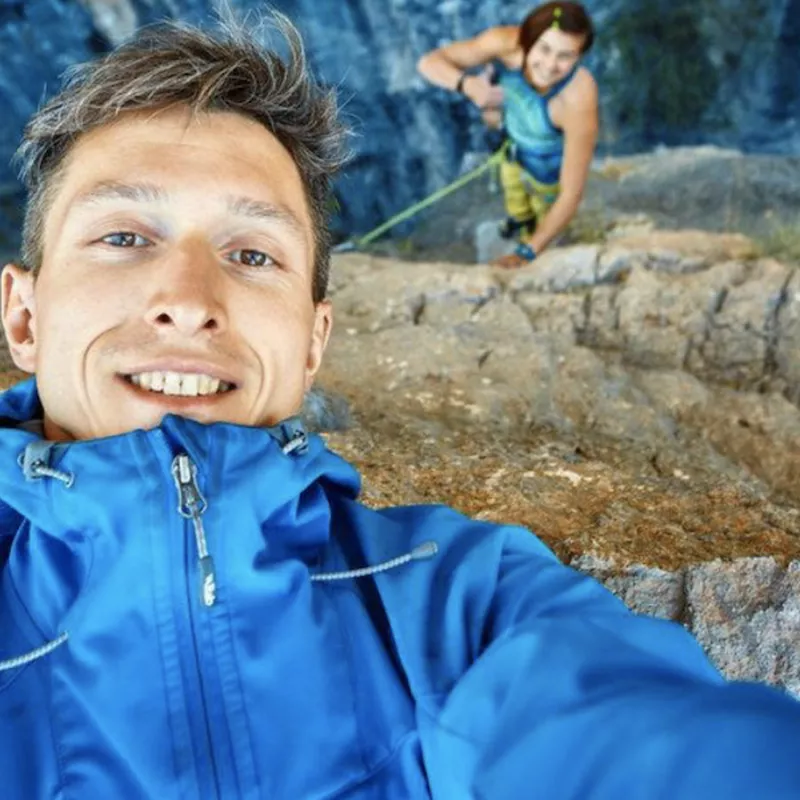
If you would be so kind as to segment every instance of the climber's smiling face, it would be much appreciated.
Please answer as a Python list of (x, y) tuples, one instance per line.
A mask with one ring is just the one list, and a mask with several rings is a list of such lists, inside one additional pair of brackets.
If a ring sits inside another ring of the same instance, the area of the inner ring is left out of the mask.
[(567, 75), (580, 60), (585, 39), (584, 35), (567, 33), (557, 28), (548, 28), (536, 41), (530, 49), (525, 60), (525, 74), (529, 82), (538, 90), (545, 91)]
[(272, 424), (297, 412), (321, 361), (331, 326), (330, 304), (311, 299), (316, 241), (300, 173), (286, 148), (261, 125), (235, 113), (190, 114), (186, 109), (174, 108), (156, 113), (125, 113), (115, 122), (82, 135), (65, 160), (45, 220), (43, 258), (38, 276), (11, 264), (3, 272), (3, 319), (15, 363), (35, 375), (45, 412), (45, 433), (51, 440), (96, 438), (157, 425), (166, 413), (177, 413), (205, 422), (226, 421), (247, 425)]

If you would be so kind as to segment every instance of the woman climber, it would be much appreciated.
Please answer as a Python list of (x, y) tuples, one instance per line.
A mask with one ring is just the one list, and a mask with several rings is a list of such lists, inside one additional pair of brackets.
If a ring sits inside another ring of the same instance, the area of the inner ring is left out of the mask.
[[(518, 26), (495, 26), (470, 39), (457, 41), (427, 53), (419, 61), (418, 70), (430, 83), (462, 94), (480, 108), (485, 122), (492, 127), (502, 127), (509, 143), (499, 171), (507, 217), (501, 228), (501, 235), (520, 238), (516, 251), (493, 262), (496, 266), (515, 268), (534, 260), (568, 225), (580, 205), (594, 151), (598, 132), (598, 90), (592, 74), (579, 63), (594, 41), (594, 29), (585, 9), (577, 2), (549, 2), (533, 10)], [(485, 65), (486, 69), (476, 73), (473, 68)]]

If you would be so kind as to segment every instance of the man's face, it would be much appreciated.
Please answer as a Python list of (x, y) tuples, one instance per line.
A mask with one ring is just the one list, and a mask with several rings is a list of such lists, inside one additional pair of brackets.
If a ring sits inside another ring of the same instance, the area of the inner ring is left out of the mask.
[(170, 411), (204, 422), (225, 421), (248, 425), (272, 424), (297, 412), (319, 366), (330, 328), (330, 306), (312, 303), (314, 235), (301, 180), (293, 160), (278, 140), (256, 122), (232, 113), (192, 115), (183, 108), (155, 113), (131, 113), (80, 138), (68, 157), (45, 223), (43, 264), (38, 279), (10, 264), (3, 272), (3, 319), (14, 360), (21, 369), (35, 373), (45, 412), (45, 433), (49, 439), (96, 438), (156, 425)]
[(583, 35), (569, 34), (555, 28), (549, 28), (537, 40), (528, 52), (525, 65), (528, 78), (537, 89), (544, 90), (548, 89), (568, 74), (581, 57), (581, 49), (584, 39)]

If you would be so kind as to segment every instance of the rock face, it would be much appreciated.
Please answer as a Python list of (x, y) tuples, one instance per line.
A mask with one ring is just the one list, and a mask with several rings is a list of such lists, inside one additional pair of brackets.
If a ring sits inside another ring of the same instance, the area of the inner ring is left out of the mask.
[[(604, 125), (600, 153), (644, 150), (658, 144), (713, 142), (757, 152), (794, 153), (799, 146), (800, 84), (795, 80), (800, 64), (800, 0), (585, 0), (600, 34), (589, 62), (602, 87)], [(445, 41), (470, 36), (492, 24), (517, 22), (535, 5), (528, 0), (428, 0), (350, 0), (346, 3), (320, 3), (315, 0), (277, 0), (273, 5), (296, 19), (307, 41), (311, 63), (324, 81), (337, 87), (359, 135), (352, 141), (357, 157), (339, 184), (339, 226), (343, 232), (364, 231), (452, 179), (469, 153), (484, 150), (484, 133), (476, 112), (453, 94), (426, 86), (414, 70), (419, 55)], [(13, 248), (18, 237), (19, 191), (8, 163), (25, 122), (44, 93), (52, 92), (64, 67), (103, 52), (126, 37), (136, 26), (170, 15), (198, 22), (220, 4), (214, 0), (1, 0), (0, 11), (0, 108), (0, 238), (0, 250)], [(230, 3), (236, 10), (264, 9), (261, 0), (240, 0)]]
[(634, 609), (675, 619), (688, 626), (729, 677), (770, 681), (800, 695), (800, 583), (800, 406), (796, 312), (800, 299), (797, 269), (756, 257), (745, 237), (659, 231), (619, 238), (612, 244), (551, 250), (529, 268), (509, 273), (480, 266), (390, 261), (357, 254), (336, 258), (333, 290), (336, 330), (321, 381), (330, 395), (349, 406), (352, 428), (328, 434), (330, 445), (357, 464), (365, 475), (365, 498), (369, 503), (447, 502), (478, 518), (517, 523), (532, 529), (565, 560), (603, 580)]
[(346, 371), (361, 369), (360, 362), (368, 353), (374, 393), (383, 385), (389, 403), (402, 397), (425, 404), (421, 386), (434, 380), (463, 394), (463, 422), (498, 429), (533, 425), (566, 432), (587, 429), (648, 446), (659, 458), (680, 459), (701, 431), (707, 454), (690, 460), (718, 469), (723, 460), (744, 468), (780, 495), (800, 499), (800, 381), (798, 377), (800, 272), (773, 260), (748, 258), (748, 244), (744, 237), (664, 232), (650, 234), (646, 249), (641, 240), (620, 238), (608, 246), (579, 246), (545, 252), (532, 267), (508, 274), (477, 266), (380, 262), (358, 254), (338, 261), (335, 295), (340, 333), (334, 352)]
[(792, 561), (787, 568), (781, 568), (773, 558), (743, 558), (728, 564), (718, 560), (675, 572), (670, 572), (636, 565), (618, 572), (612, 564), (587, 555), (573, 561), (572, 566), (602, 581), (634, 611), (680, 622), (692, 632), (721, 671), (732, 680), (754, 680), (772, 682), (800, 699), (800, 561)]

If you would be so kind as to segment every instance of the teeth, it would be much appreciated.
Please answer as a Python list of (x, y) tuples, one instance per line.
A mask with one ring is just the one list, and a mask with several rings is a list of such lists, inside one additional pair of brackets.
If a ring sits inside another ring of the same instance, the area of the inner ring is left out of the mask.
[(188, 374), (183, 377), (181, 384), (180, 393), (188, 395), (197, 396), (199, 388), (199, 376), (196, 374)]
[(225, 392), (232, 388), (229, 383), (205, 374), (189, 373), (181, 373), (170, 371), (154, 371), (129, 375), (129, 379), (133, 384), (150, 391), (176, 396), (205, 396)]
[(179, 373), (171, 372), (167, 372), (165, 375), (163, 393), (167, 395), (177, 395), (181, 394), (181, 388), (182, 378)]

